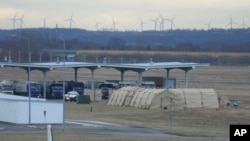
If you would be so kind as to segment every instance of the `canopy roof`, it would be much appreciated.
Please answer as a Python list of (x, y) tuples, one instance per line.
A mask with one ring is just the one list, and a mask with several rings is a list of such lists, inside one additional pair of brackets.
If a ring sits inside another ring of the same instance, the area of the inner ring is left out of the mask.
[(98, 68), (102, 67), (109, 68), (121, 69), (128, 70), (144, 70), (144, 71), (152, 69), (192, 69), (198, 67), (202, 67), (209, 66), (209, 64), (203, 63), (192, 63), (172, 62), (162, 62), (154, 63), (156, 62), (144, 63), (122, 64), (104, 63), (99, 63), (79, 62), (58, 62), (38, 63), (21, 63), (3, 62), (1, 63), (1, 67), (15, 67), (26, 68), (30, 67), (32, 69), (44, 70), (44, 69), (48, 70), (52, 70), (58, 68)]

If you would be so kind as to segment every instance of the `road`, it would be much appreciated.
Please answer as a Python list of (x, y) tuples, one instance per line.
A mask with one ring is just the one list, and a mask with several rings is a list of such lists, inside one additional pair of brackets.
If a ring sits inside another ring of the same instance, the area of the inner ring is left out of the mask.
[[(78, 120), (66, 119), (65, 122), (64, 130), (69, 131), (81, 131), (87, 133), (104, 133), (108, 134), (125, 135), (132, 136), (151, 137), (155, 137), (170, 138), (168, 137), (178, 138), (201, 139), (199, 140), (205, 139), (209, 139), (221, 141), (227, 141), (230, 139), (227, 137), (198, 137), (180, 136), (168, 134), (160, 131), (151, 129), (133, 126), (103, 122), (98, 121), (84, 120)], [(37, 131), (46, 130), (45, 126), (37, 125), (22, 125), (0, 122), (0, 133), (3, 132), (14, 132), (33, 131)], [(62, 129), (63, 125), (52, 125), (52, 129), (56, 130), (57, 129)]]
[[(171, 135), (155, 130), (146, 128), (131, 126), (118, 124), (103, 122), (98, 121), (82, 120), (74, 120), (66, 119), (65, 122), (64, 130), (71, 131), (78, 131), (96, 133), (100, 133), (117, 134), (121, 135), (138, 136), (163, 137), (171, 137)], [(0, 132), (5, 132), (34, 131), (45, 130), (46, 126), (42, 125), (23, 125), (13, 124), (2, 122), (0, 122)], [(52, 129), (62, 129), (62, 125), (52, 125)], [(177, 137), (173, 135), (172, 137)]]
[[(65, 126), (66, 130), (81, 130), (85, 132), (94, 132), (107, 133), (124, 135), (135, 136), (141, 136), (160, 137), (170, 137), (172, 136), (169, 134), (167, 134), (159, 131), (146, 128), (131, 126), (118, 124), (103, 122), (98, 121), (82, 120), (66, 120), (65, 123), (67, 123), (66, 128)], [(172, 135), (173, 138), (175, 136), (173, 135)], [(72, 126), (73, 125), (75, 126)]]

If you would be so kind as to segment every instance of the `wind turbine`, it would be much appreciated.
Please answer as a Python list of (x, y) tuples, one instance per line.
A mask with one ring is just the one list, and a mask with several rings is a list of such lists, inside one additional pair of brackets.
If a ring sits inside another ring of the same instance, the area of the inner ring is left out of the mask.
[(211, 27), (212, 20), (211, 20), (206, 24), (204, 25), (207, 25), (207, 29), (208, 31)]
[(232, 17), (230, 17), (230, 22), (227, 24), (230, 25), (230, 29), (232, 30), (233, 28), (233, 24), (236, 24), (237, 26), (237, 23), (233, 22)]
[(169, 20), (170, 22), (171, 30), (173, 30), (174, 25), (175, 15), (173, 18)]
[(43, 18), (43, 27), (46, 28), (46, 18)]
[(102, 24), (100, 23), (94, 18), (96, 30), (98, 31), (99, 29), (99, 24)]
[(22, 29), (22, 27), (24, 24), (23, 20), (24, 14), (23, 14), (21, 18), (17, 19), (18, 20), (20, 21), (20, 29)]
[(73, 19), (73, 11), (69, 19), (64, 20), (67, 21), (69, 21), (70, 25), (70, 30), (72, 27), (72, 23), (76, 23), (75, 22)]
[(140, 19), (140, 23), (141, 31), (143, 31), (143, 25), (147, 23), (145, 23), (141, 20), (143, 19)]
[(15, 29), (15, 25), (17, 24), (17, 18), (16, 20), (17, 13), (16, 13), (13, 18), (14, 19), (8, 19), (13, 21), (13, 29)]
[(154, 26), (155, 32), (157, 30), (157, 26), (158, 20), (159, 17), (158, 17), (154, 19), (152, 19), (150, 20), (154, 22)]
[(116, 22), (112, 17), (112, 23), (113, 31), (116, 31), (116, 24), (119, 22)]
[(243, 20), (241, 25), (244, 30), (246, 28), (244, 27), (248, 25), (245, 24), (245, 20), (243, 16)]
[(165, 21), (169, 21), (169, 19), (165, 18), (160, 14), (159, 13), (160, 23), (160, 28), (163, 32), (164, 30), (164, 25)]

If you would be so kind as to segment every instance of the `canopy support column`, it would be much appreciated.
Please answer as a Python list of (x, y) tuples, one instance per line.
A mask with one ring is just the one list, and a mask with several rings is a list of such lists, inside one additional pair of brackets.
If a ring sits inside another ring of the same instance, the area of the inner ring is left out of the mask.
[(184, 69), (185, 73), (185, 79), (184, 77), (185, 84), (185, 88), (188, 88), (188, 71), (192, 69), (190, 68), (188, 69)]
[(148, 68), (145, 68), (145, 70), (143, 69), (134, 69), (133, 71), (137, 72), (138, 73), (138, 77), (137, 82), (138, 80), (138, 85), (141, 86), (142, 82), (142, 74), (143, 72), (148, 70)]
[(138, 81), (139, 87), (141, 85), (142, 81), (142, 71), (138, 71)]
[(167, 73), (166, 77), (169, 77), (170, 75), (170, 69), (166, 69)]
[(124, 70), (120, 70), (121, 74), (121, 81), (124, 81), (124, 73), (125, 71)]
[(43, 98), (46, 99), (46, 90), (47, 76), (47, 71), (42, 71), (43, 73)]
[(90, 68), (91, 72), (91, 90), (94, 90), (95, 88), (94, 83), (95, 79), (94, 76), (94, 72), (96, 68)]
[(77, 83), (78, 72), (78, 68), (74, 68), (74, 79)]
[(188, 88), (188, 71), (185, 70), (185, 88)]
[[(94, 82), (95, 81), (94, 78), (94, 73), (95, 69), (98, 69), (95, 67), (91, 67), (89, 68), (91, 71), (91, 91), (92, 89), (94, 93), (93, 97), (94, 96), (93, 102), (94, 101), (96, 101), (96, 94)], [(99, 69), (99, 66), (98, 67)]]

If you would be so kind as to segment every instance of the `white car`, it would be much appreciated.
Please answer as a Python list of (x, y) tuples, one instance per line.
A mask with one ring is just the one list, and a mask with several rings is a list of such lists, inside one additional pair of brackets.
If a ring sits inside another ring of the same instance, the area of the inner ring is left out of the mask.
[(70, 91), (66, 94), (65, 95), (65, 101), (76, 101), (78, 96), (79, 96), (78, 92), (74, 91)]

